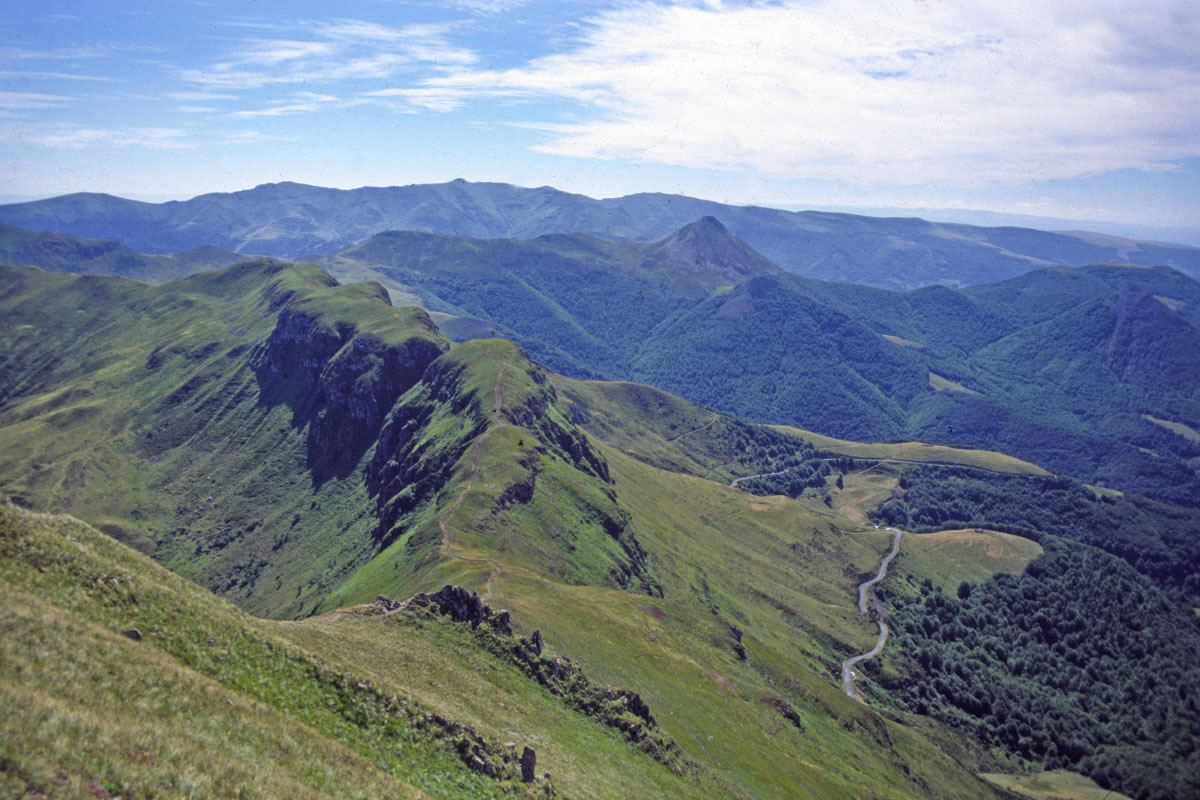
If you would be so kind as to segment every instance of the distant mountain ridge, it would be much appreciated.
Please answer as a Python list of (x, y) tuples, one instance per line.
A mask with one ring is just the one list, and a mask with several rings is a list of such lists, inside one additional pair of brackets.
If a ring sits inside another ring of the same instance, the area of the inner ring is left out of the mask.
[[(481, 239), (407, 231), (386, 231), (317, 260), (341, 280), (378, 281), (392, 296), (427, 308), (446, 335), (458, 340), (504, 336), (519, 342), (534, 359), (570, 376), (642, 381), (752, 421), (791, 424), (844, 438), (911, 438), (1008, 452), (1085, 480), (1189, 504), (1200, 502), (1199, 449), (1190, 432), (1200, 429), (1200, 284), (1172, 268), (1117, 265), (1038, 269), (1005, 281), (958, 290), (935, 285), (904, 293), (787, 275), (714, 217), (703, 217), (651, 243), (613, 241), (585, 234), (548, 234), (530, 239)], [(141, 255), (118, 243), (0, 227), (8, 256), (56, 271), (110, 273), (161, 283), (241, 256), (211, 247), (174, 256)]]
[(0, 220), (24, 228), (119, 240), (135, 250), (154, 253), (177, 252), (208, 244), (239, 252), (297, 258), (311, 253), (328, 254), (386, 230), (404, 230), (481, 238), (530, 238), (549, 233), (582, 233), (624, 241), (656, 241), (702, 217), (713, 217), (782, 269), (803, 276), (903, 290), (936, 283), (959, 286), (1003, 280), (1037, 268), (1108, 262), (1169, 266), (1200, 277), (1200, 248), (1142, 242), (1094, 234), (1054, 233), (1022, 228), (990, 228), (929, 222), (915, 218), (879, 218), (811, 211), (794, 212), (762, 207), (728, 205), (679, 195), (645, 193), (600, 200), (547, 187), (532, 188), (457, 180), (450, 183), (338, 190), (292, 183), (265, 184), (248, 190), (156, 204), (88, 193), (0, 206)]
[(121, 276), (153, 282), (161, 282), (231, 265), (247, 259), (245, 255), (209, 245), (204, 245), (179, 253), (150, 255), (137, 252), (118, 241), (90, 239), (66, 234), (32, 231), (0, 223), (0, 263), (34, 265), (53, 272), (83, 272)]

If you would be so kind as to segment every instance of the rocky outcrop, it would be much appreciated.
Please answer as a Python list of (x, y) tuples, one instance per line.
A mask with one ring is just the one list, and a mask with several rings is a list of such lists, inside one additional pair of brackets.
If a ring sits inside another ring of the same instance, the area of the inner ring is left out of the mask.
[(399, 397), (419, 381), (426, 368), (441, 355), (446, 346), (429, 337), (414, 335), (400, 344), (386, 343), (375, 336), (361, 335), (351, 323), (328, 324), (315, 314), (284, 305), (278, 315), (275, 328), (254, 358), (255, 371), (265, 403), (285, 403), (292, 409), (294, 426), (308, 425), (308, 465), (318, 482), (331, 477), (345, 477), (377, 438), (386, 417)]
[(520, 759), (521, 775), (521, 780), (526, 783), (534, 782), (536, 775), (536, 753), (531, 747), (525, 746)]
[(449, 617), (457, 622), (465, 622), (476, 628), (483, 624), (504, 635), (512, 635), (511, 619), (508, 611), (493, 612), (490, 607), (482, 602), (478, 594), (459, 586), (446, 585), (438, 592), (432, 595), (423, 593), (416, 595), (408, 601), (407, 605), (413, 609), (424, 608)]
[(353, 336), (325, 366), (318, 377), (316, 399), (317, 412), (309, 431), (309, 458), (322, 459), (346, 450), (361, 453), (375, 440), (386, 417), (398, 398), (418, 381), (425, 370), (442, 352), (442, 347), (424, 338), (411, 338), (401, 346), (386, 345), (375, 338)]
[(785, 719), (799, 730), (804, 731), (805, 727), (801, 718), (796, 710), (787, 701), (775, 694), (769, 693), (764, 699), (765, 703), (774, 709)]
[(598, 511), (600, 524), (605, 532), (616, 541), (627, 558), (626, 562), (614, 564), (608, 574), (608, 579), (614, 584), (624, 589), (637, 585), (651, 596), (663, 597), (663, 591), (650, 567), (647, 554), (633, 529), (630, 515), (624, 510), (614, 505), (612, 513)]
[(513, 632), (511, 617), (507, 611), (493, 611), (481, 601), (477, 594), (464, 588), (447, 585), (435, 594), (419, 594), (399, 606), (409, 612), (432, 612), (470, 625), (479, 644), (494, 655), (508, 661), (571, 708), (621, 732), (628, 741), (679, 774), (693, 770), (696, 766), (684, 757), (678, 745), (660, 729), (643, 697), (630, 689), (599, 686), (588, 678), (581, 665), (568, 658), (544, 654), (542, 636), (536, 630), (530, 637), (521, 637)]
[(505, 510), (516, 504), (526, 504), (532, 501), (540, 468), (540, 458), (538, 452), (534, 450), (524, 455), (518, 463), (528, 471), (525, 478), (508, 486), (497, 499), (493, 511)]
[(590, 444), (584, 434), (575, 425), (564, 418), (553, 408), (557, 400), (557, 392), (548, 381), (543, 370), (535, 365), (527, 369), (527, 375), (538, 389), (522, 403), (504, 410), (503, 415), (510, 423), (532, 430), (546, 446), (581, 471), (612, 483), (607, 462)]

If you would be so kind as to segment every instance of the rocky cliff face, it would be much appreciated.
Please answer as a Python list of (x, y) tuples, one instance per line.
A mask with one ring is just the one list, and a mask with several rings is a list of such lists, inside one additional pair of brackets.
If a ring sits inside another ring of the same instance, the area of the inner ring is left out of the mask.
[(504, 416), (510, 423), (524, 427), (536, 433), (541, 440), (578, 469), (608, 483), (612, 482), (606, 461), (589, 443), (585, 436), (573, 422), (556, 413), (550, 413), (557, 400), (557, 393), (540, 367), (531, 365), (526, 374), (536, 389), (519, 405), (504, 410)]
[[(475, 438), (486, 430), (487, 420), (476, 397), (462, 390), (465, 367), (449, 359), (438, 359), (426, 370), (418, 388), (392, 408), (380, 432), (374, 455), (363, 473), (369, 492), (375, 499), (378, 522), (376, 537), (384, 547), (401, 532), (403, 518), (423, 503), (433, 498), (451, 477), (454, 467)], [(428, 431), (439, 421), (447, 422), (446, 431), (443, 436), (429, 436)]]
[(329, 325), (312, 314), (285, 308), (279, 312), (277, 325), (255, 359), (256, 373), (265, 396), (271, 396), (291, 406), (294, 425), (308, 424), (308, 465), (318, 481), (348, 474), (378, 437), (388, 413), (402, 394), (418, 383), (423, 373), (443, 352), (446, 346), (416, 335), (397, 346), (360, 333), (350, 324)]

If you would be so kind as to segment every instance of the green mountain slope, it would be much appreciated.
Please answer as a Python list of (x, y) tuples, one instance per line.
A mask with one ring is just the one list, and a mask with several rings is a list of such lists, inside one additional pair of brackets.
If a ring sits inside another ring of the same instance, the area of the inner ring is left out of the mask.
[[(476, 730), (501, 761), (507, 741), (531, 743), (566, 796), (701, 796), (926, 797), (995, 796), (972, 772), (1002, 766), (918, 717), (889, 719), (844, 696), (837, 682), (841, 660), (870, 646), (874, 629), (853, 608), (855, 584), (877, 565), (887, 537), (853, 521), (781, 498), (757, 498), (694, 473), (748, 474), (805, 449), (785, 435), (730, 420), (664, 442), (648, 405), (621, 451), (584, 431), (580, 419), (600, 420), (625, 389), (602, 401), (585, 387), (561, 383), (506, 340), (450, 345), (436, 335), (423, 311), (393, 309), (376, 285), (338, 286), (319, 268), (258, 262), (155, 287), (114, 278), (64, 276), (17, 268), (4, 270), (5, 396), (0, 412), (0, 486), (22, 504), (76, 513), (259, 615), (294, 618), (458, 584), (509, 610), (522, 638), (539, 629), (551, 654), (531, 660), (526, 639), (440, 618), (378, 613), (387, 603), (289, 624), (250, 620), (201, 592), (187, 602), (169, 594), (187, 585), (97, 533), (17, 534), (3, 562), (14, 586), (110, 630), (138, 627), (148, 643), (193, 670), (347, 743), (363, 758), (438, 797), (507, 788), (461, 769), (476, 750), (456, 750), (463, 729), (440, 724), (428, 748), (394, 745), (425, 712), (397, 717), (397, 696)], [(629, 687), (646, 705), (656, 730), (608, 705), (633, 702), (596, 687)], [(560, 684), (563, 654), (579, 661), (587, 677)], [(17, 747), (20, 764), (42, 763), (41, 744)], [(654, 465), (671, 446), (678, 457), (673, 472)], [(709, 416), (675, 399), (675, 415)], [(80, 541), (111, 561), (93, 566)], [(123, 766), (120, 781), (142, 779)]]
[[(1200, 449), (1185, 433), (1200, 427), (1194, 383), (1200, 285), (1173, 269), (1102, 265), (1073, 270), (1053, 268), (965, 291), (933, 286), (906, 294), (787, 276), (715, 219), (707, 216), (652, 244), (614, 242), (580, 234), (543, 236), (532, 240), (483, 240), (407, 232), (382, 233), (321, 261), (345, 280), (376, 279), (405, 302), (422, 302), (455, 338), (502, 335), (515, 339), (536, 361), (575, 376), (632, 379), (650, 383), (733, 414), (764, 422), (781, 422), (843, 438), (911, 438), (1007, 452), (1083, 479), (1179, 502), (1196, 502), (1200, 488), (1193, 462)], [(111, 252), (116, 243), (73, 243), (72, 267), (111, 271), (120, 259), (142, 258), (139, 275), (156, 280), (203, 266), (203, 255), (163, 257)], [(71, 238), (29, 234), (44, 243)], [(1103, 355), (1120, 351), (1121, 364)], [(100, 253), (89, 261), (79, 252)]]
[[(472, 328), (500, 332), (520, 342), (535, 359), (574, 376), (631, 379), (658, 386), (714, 408), (761, 422), (783, 422), (840, 438), (909, 438), (1006, 452), (1077, 477), (1179, 502), (1198, 502), (1200, 483), (1188, 460), (1200, 456), (1194, 441), (1172, 431), (1200, 427), (1200, 404), (1195, 394), (1200, 335), (1193, 321), (1200, 285), (1176, 271), (1104, 265), (1075, 270), (1051, 269), (964, 292), (936, 286), (904, 294), (845, 284), (832, 284), (773, 273), (735, 236), (711, 220), (690, 226), (653, 246), (611, 243), (583, 236), (548, 236), (533, 240), (471, 240), (412, 233), (383, 234), (342, 252), (337, 261), (417, 291), (427, 307), (483, 321)], [(687, 248), (715, 255), (671, 260), (668, 254)], [(722, 271), (710, 265), (722, 260), (743, 266)], [(699, 275), (687, 265), (710, 264)]]
[(392, 309), (378, 286), (339, 287), (321, 270), (259, 261), (156, 288), (116, 278), (53, 275), (32, 269), (6, 269), (3, 338), (3, 469), (9, 494), (36, 498), (39, 505), (77, 513), (204, 584), (247, 601), (251, 608), (294, 614), (320, 600), (335, 582), (376, 550), (377, 521), (360, 512), (368, 500), (365, 484), (354, 472), (394, 402), (447, 347), (423, 312)]
[[(300, 625), (256, 620), (71, 517), (34, 514), (6, 504), (0, 506), (0, 594), (4, 595), (0, 690), (15, 703), (6, 718), (0, 784), (15, 796), (39, 791), (51, 798), (193, 794), (214, 797), (545, 797), (555, 785), (575, 797), (601, 796), (621, 787), (641, 786), (647, 796), (704, 796), (709, 780), (671, 770), (545, 687), (500, 651), (483, 647), (468, 625), (419, 609), (391, 616), (327, 618)], [(535, 746), (541, 771), (533, 786), (523, 786), (509, 737)], [(512, 708), (508, 713), (480, 715), (483, 699)], [(576, 691), (591, 686), (583, 673), (574, 674)]]

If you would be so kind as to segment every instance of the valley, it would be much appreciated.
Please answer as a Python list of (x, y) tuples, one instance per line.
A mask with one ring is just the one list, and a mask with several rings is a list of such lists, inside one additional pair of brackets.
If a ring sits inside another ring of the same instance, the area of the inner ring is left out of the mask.
[[(1180, 613), (1198, 604), (1190, 439), (1160, 421), (1193, 418), (1194, 323), (1146, 292), (1191, 298), (1191, 280), (1171, 271), (1139, 270), (1139, 289), (1123, 287), (1128, 268), (1092, 267), (958, 292), (943, 288), (904, 294), (799, 280), (785, 273), (713, 220), (701, 220), (650, 245), (565, 234), (518, 242), (392, 233), (322, 263), (368, 282), (342, 283), (321, 265), (260, 259), (155, 282), (16, 266), (0, 267), (0, 483), (5, 603), (4, 690), (34, 711), (11, 725), (3, 779), (15, 794), (47, 791), (62, 774), (77, 795), (93, 784), (114, 795), (176, 791), (189, 742), (235, 725), (224, 706), (259, 709), (242, 743), (217, 751), (224, 772), (191, 760), (189, 786), (214, 795), (244, 783), (254, 753), (320, 752), (300, 774), (283, 765), (256, 784), (264, 796), (336, 795), (345, 763), (368, 777), (362, 796), (1010, 798), (1028, 772), (1069, 769), (1141, 798), (1187, 797), (1186, 769), (1199, 630)], [(131, 740), (105, 722), (67, 710), (82, 698), (126, 720), (107, 673), (137, 652), (146, 697), (186, 690), (194, 705), (164, 704)], [(1107, 622), (1111, 658), (1084, 667), (1065, 656), (1051, 628), (1082, 643), (1087, 612)], [(1055, 326), (1119, 346), (1020, 356)], [(1102, 409), (1085, 414), (1052, 387), (1098, 387), (1118, 364)], [(68, 757), (19, 726), (53, 718), (81, 755)], [(1138, 707), (1114, 706), (1136, 664), (1168, 677), (1136, 690)], [(1118, 576), (1089, 602), (1108, 604), (1104, 613), (1064, 603), (1100, 574)], [(34, 677), (36, 662), (79, 676), (77, 694)], [(1123, 725), (1090, 725), (1065, 703), (1095, 704)], [(960, 328), (955, 315), (988, 314), (993, 334)], [(1139, 472), (1136, 441), (1153, 445), (1158, 473)], [(1047, 309), (1003, 298), (1034, 283)], [(1099, 473), (1062, 442), (1093, 442)], [(1018, 603), (1025, 595), (1059, 603), (1053, 618)], [(975, 394), (929, 385), (934, 374), (968, 382)], [(1041, 391), (1041, 428), (1018, 406)], [(497, 335), (448, 338), (456, 323)], [(1176, 640), (1139, 630), (1144, 613)], [(1121, 733), (1148, 726), (1156, 732), (1142, 745)], [(1021, 655), (1010, 657), (989, 626), (1004, 631)], [(55, 627), (54, 644), (39, 637), (35, 618)], [(763, 382), (804, 378), (788, 394)], [(526, 747), (537, 754), (532, 777), (520, 764)], [(80, 658), (90, 647), (104, 654), (99, 667)]]

